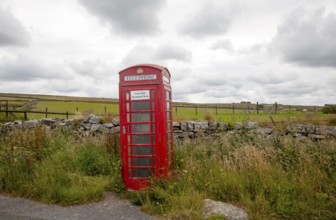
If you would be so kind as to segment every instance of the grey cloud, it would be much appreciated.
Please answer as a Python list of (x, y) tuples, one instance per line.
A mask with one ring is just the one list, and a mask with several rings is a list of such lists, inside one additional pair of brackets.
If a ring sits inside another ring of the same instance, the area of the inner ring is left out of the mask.
[(115, 29), (127, 34), (151, 34), (159, 30), (159, 23), (158, 14), (159, 10), (165, 2), (165, 0), (139, 0), (135, 1), (131, 0), (79, 0), (80, 3), (92, 14), (99, 17), (110, 25)]
[(156, 49), (155, 56), (160, 59), (165, 60), (172, 59), (180, 61), (187, 61), (187, 62), (191, 61), (192, 53), (186, 49), (182, 47), (172, 44), (163, 44)]
[(208, 36), (225, 34), (228, 30), (232, 22), (234, 15), (236, 12), (233, 6), (228, 4), (222, 4), (222, 2), (206, 1), (206, 3), (193, 15), (181, 25), (180, 30), (182, 33), (190, 36), (195, 38)]
[(271, 72), (267, 73), (259, 74), (254, 74), (250, 76), (247, 77), (247, 81), (256, 83), (264, 86), (267, 85), (277, 85), (285, 83), (292, 82), (299, 79), (299, 76), (295, 73), (284, 73), (280, 74), (278, 73)]
[(173, 44), (163, 44), (156, 47), (145, 45), (139, 45), (130, 50), (124, 59), (122, 63), (126, 66), (142, 63), (156, 63), (165, 66), (167, 61), (174, 60), (184, 62), (189, 62), (192, 56), (191, 52), (184, 48)]
[(322, 8), (311, 11), (301, 8), (294, 11), (286, 17), (283, 23), (278, 28), (277, 33), (270, 46), (271, 50), (276, 53), (279, 53), (285, 61), (293, 62), (299, 65), (321, 67), (323, 66), (328, 67), (336, 67), (336, 13), (332, 12), (328, 13)]
[(31, 59), (23, 56), (20, 56), (14, 59), (2, 59), (0, 62), (0, 80), (9, 82), (10, 81), (31, 81), (39, 79), (51, 79), (60, 78), (67, 79), (71, 78), (71, 74), (64, 68), (60, 66), (51, 64), (52, 65), (43, 65), (41, 61)]
[(9, 10), (1, 9), (0, 7), (0, 46), (14, 45), (15, 46), (26, 46), (30, 44), (31, 39), (29, 34), (22, 25)]

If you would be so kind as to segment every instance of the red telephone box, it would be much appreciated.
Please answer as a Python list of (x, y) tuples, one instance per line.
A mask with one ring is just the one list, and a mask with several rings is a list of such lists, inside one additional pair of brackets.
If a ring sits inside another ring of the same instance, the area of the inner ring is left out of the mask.
[(119, 72), (120, 79), (119, 86), (120, 131), (122, 170), (123, 181), (128, 189), (138, 190), (145, 186), (149, 185), (148, 179), (158, 177), (165, 177), (169, 175), (173, 166), (173, 142), (172, 119), (172, 107), (170, 77), (168, 69), (160, 66), (144, 64), (130, 67)]

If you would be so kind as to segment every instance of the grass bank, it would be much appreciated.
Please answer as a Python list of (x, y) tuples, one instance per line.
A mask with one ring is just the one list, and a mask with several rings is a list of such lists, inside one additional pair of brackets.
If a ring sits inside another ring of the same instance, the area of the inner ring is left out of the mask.
[(250, 219), (336, 219), (336, 140), (310, 141), (299, 141), (290, 137), (276, 135), (269, 137), (262, 137), (252, 133), (230, 134), (193, 140), (175, 144), (175, 173), (170, 179), (155, 181), (151, 187), (139, 192), (124, 192), (120, 175), (119, 144), (117, 136), (110, 135), (86, 138), (78, 137), (75, 133), (64, 130), (58, 130), (48, 133), (39, 127), (28, 131), (17, 131), (5, 136), (0, 136), (0, 192), (34, 199), (48, 203), (67, 205), (80, 204), (100, 200), (105, 191), (112, 191), (121, 192), (132, 199), (135, 204), (141, 205), (143, 210), (151, 214), (175, 219), (201, 219), (203, 199), (209, 198), (226, 202), (242, 207), (247, 210)]
[(0, 192), (30, 198), (48, 203), (53, 203), (63, 205), (71, 205), (100, 200), (106, 190), (122, 191), (122, 187), (120, 175), (120, 164), (118, 151), (119, 147), (118, 141), (118, 137), (113, 135), (107, 135), (102, 138), (77, 138), (75, 134), (68, 131), (60, 130), (48, 133), (41, 128), (37, 128), (27, 131), (18, 130), (0, 138)]
[(202, 218), (202, 203), (204, 198), (209, 198), (230, 203), (246, 209), (250, 219), (336, 219), (336, 141), (328, 140), (316, 142), (310, 141), (300, 142), (295, 139), (281, 136), (274, 136), (270, 138), (259, 137), (255, 134), (244, 134), (226, 135), (216, 139), (210, 138), (191, 141), (190, 143), (177, 144), (175, 150), (176, 166), (175, 175), (170, 179), (154, 183), (152, 187), (140, 192), (131, 194), (134, 202), (141, 205), (144, 211), (152, 214), (165, 216), (169, 218), (196, 219)]

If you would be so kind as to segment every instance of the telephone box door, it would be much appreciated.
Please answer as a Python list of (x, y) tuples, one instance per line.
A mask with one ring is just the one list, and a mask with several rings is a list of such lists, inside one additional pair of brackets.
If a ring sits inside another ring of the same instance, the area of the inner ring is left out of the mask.
[(130, 88), (122, 88), (123, 97), (121, 97), (123, 104), (121, 105), (123, 109), (121, 117), (123, 121), (121, 130), (123, 139), (122, 143), (123, 173), (124, 181), (127, 187), (133, 189), (137, 190), (146, 184), (148, 177), (155, 176), (157, 171), (158, 164), (157, 158), (158, 153), (157, 143), (158, 137), (156, 137), (157, 133), (157, 129), (156, 125), (158, 110), (158, 101), (157, 86), (137, 86)]

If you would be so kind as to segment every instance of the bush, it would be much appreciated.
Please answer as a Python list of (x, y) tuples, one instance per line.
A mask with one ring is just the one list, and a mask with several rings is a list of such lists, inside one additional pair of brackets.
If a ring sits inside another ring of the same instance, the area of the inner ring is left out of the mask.
[(336, 114), (336, 105), (332, 105), (334, 106), (326, 106), (322, 108), (322, 112), (325, 114)]
[(96, 147), (86, 146), (78, 150), (78, 154), (76, 159), (78, 164), (78, 166), (82, 172), (83, 172), (87, 175), (93, 176), (102, 175), (107, 175), (111, 174), (111, 164), (108, 157), (106, 152), (105, 152), (101, 149)]
[(173, 178), (154, 183), (151, 187), (133, 195), (135, 202), (142, 205), (144, 210), (152, 214), (161, 215), (171, 218), (201, 219), (202, 214), (201, 203), (205, 198), (209, 198), (235, 204), (246, 208), (250, 219), (336, 219), (336, 144), (335, 140), (315, 142), (311, 141), (300, 142), (290, 137), (277, 136), (267, 139), (247, 133), (243, 135), (226, 135), (217, 140), (209, 138), (194, 140), (187, 144), (177, 145), (175, 149), (176, 170)]
[(120, 172), (120, 161), (119, 156), (114, 155), (114, 143), (106, 143), (106, 140), (115, 140), (103, 137), (97, 138), (94, 137), (83, 140), (77, 138), (69, 133), (58, 130), (48, 133), (38, 127), (33, 129), (24, 131), (19, 130), (0, 137), (0, 192), (5, 192), (14, 195), (32, 198), (49, 203), (54, 203), (62, 205), (71, 205), (84, 203), (90, 201), (96, 201), (102, 198), (106, 189), (115, 190), (119, 193), (123, 188)]

